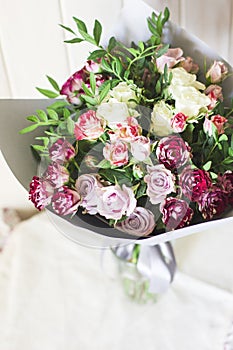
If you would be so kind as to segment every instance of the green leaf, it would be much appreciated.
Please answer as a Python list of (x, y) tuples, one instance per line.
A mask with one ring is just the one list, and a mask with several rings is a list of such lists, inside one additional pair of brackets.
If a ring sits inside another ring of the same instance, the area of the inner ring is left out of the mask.
[(110, 66), (106, 61), (105, 59), (102, 59), (101, 62), (102, 67), (105, 71), (113, 73), (112, 72), (112, 70)]
[(139, 41), (138, 46), (140, 48), (141, 52), (143, 52), (145, 48), (144, 43), (141, 41)]
[(74, 129), (75, 125), (74, 121), (70, 118), (68, 118), (67, 121), (67, 129), (69, 133), (69, 134), (73, 135), (74, 133)]
[(162, 21), (163, 25), (168, 21), (170, 16), (170, 12), (167, 6), (164, 11), (164, 17)]
[(93, 93), (93, 95), (95, 95), (96, 87), (96, 80), (95, 76), (93, 72), (90, 72), (90, 86)]
[(36, 115), (33, 115), (29, 116), (26, 118), (28, 121), (35, 122), (35, 123), (39, 122), (39, 120), (37, 116)]
[(114, 48), (115, 47), (117, 42), (115, 38), (116, 37), (111, 37), (108, 44), (108, 51), (111, 52)]
[(47, 78), (52, 86), (53, 86), (54, 89), (60, 93), (60, 89), (56, 81), (52, 78), (48, 76), (47, 77)]
[(228, 139), (227, 135), (223, 134), (219, 137), (219, 142), (224, 141), (228, 141)]
[(227, 158), (223, 160), (222, 164), (228, 165), (229, 164), (233, 163), (233, 158), (229, 157), (227, 157)]
[(232, 156), (233, 158), (233, 151), (230, 147), (228, 150), (228, 153), (231, 158)]
[(32, 124), (34, 125), (31, 125), (19, 131), (20, 134), (25, 134), (33, 131), (40, 125), (36, 124)]
[(81, 95), (80, 98), (85, 102), (93, 106), (95, 106), (97, 103), (96, 99), (90, 96), (85, 95)]
[(109, 83), (105, 85), (105, 86), (102, 90), (99, 96), (99, 98), (100, 104), (108, 94), (110, 90), (110, 83), (111, 85), (110, 81)]
[(104, 159), (96, 165), (96, 167), (104, 169), (108, 169), (111, 168), (111, 164), (108, 160)]
[(39, 145), (32, 145), (32, 148), (36, 150), (36, 151), (40, 151), (41, 152), (45, 151), (46, 147), (45, 149), (45, 146)]
[(61, 24), (59, 24), (62, 28), (66, 30), (75, 35), (77, 34), (72, 30), (72, 29)]
[(59, 120), (58, 115), (53, 109), (47, 108), (48, 116), (49, 114), (50, 119), (54, 120), (58, 120), (58, 118)]
[(87, 28), (85, 23), (81, 20), (75, 17), (73, 17), (74, 21), (75, 21), (78, 28), (79, 32), (82, 31), (86, 33), (87, 33)]
[(42, 110), (38, 110), (36, 111), (38, 116), (42, 122), (47, 122), (48, 120), (47, 114)]
[(70, 113), (71, 114), (69, 110), (66, 108), (64, 108), (63, 112), (63, 116), (65, 120), (70, 117)]
[(213, 180), (217, 179), (218, 178), (218, 174), (214, 173), (215, 172), (210, 172), (210, 175)]
[(95, 22), (93, 32), (94, 38), (96, 42), (97, 45), (99, 45), (100, 40), (102, 32), (102, 27), (101, 23), (97, 20), (95, 20)]
[(51, 111), (51, 109), (56, 110), (60, 108), (62, 108), (69, 105), (67, 102), (68, 101), (57, 101), (47, 107), (50, 109)]
[(71, 44), (83, 42), (84, 40), (80, 38), (75, 38), (70, 40), (66, 40), (63, 42), (67, 43), (71, 43)]
[(79, 31), (82, 37), (88, 42), (94, 45), (96, 45), (96, 41), (95, 40), (92, 36), (85, 32), (81, 30)]
[(55, 98), (59, 96), (61, 94), (58, 94), (50, 90), (44, 89), (43, 89), (36, 87), (36, 88), (40, 93), (49, 98)]
[(157, 94), (160, 94), (161, 90), (161, 83), (159, 79), (156, 84), (156, 85), (155, 89)]
[(137, 191), (136, 198), (137, 199), (138, 199), (146, 194), (146, 191), (147, 187), (146, 183), (142, 181)]
[(156, 58), (158, 58), (165, 54), (169, 48), (169, 44), (165, 44), (167, 45), (164, 45), (156, 51)]
[(212, 161), (209, 161), (203, 165), (203, 169), (206, 171), (209, 171), (211, 167), (212, 163)]
[(96, 50), (91, 53), (88, 58), (88, 60), (94, 60), (94, 61), (105, 56), (106, 55), (106, 51), (101, 49), (102, 50)]
[(135, 57), (136, 57), (140, 54), (139, 53), (136, 49), (132, 48), (129, 48), (128, 51)]
[(82, 83), (82, 88), (87, 96), (93, 97), (93, 94), (91, 90), (87, 87), (85, 83)]

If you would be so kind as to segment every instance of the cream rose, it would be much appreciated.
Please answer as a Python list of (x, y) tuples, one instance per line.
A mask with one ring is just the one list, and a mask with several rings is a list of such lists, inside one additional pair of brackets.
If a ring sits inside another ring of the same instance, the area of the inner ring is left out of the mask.
[(185, 69), (181, 67), (178, 67), (171, 70), (172, 74), (172, 76), (171, 87), (179, 85), (180, 86), (190, 86), (194, 87), (199, 90), (203, 90), (205, 89), (205, 85), (200, 82), (196, 80), (196, 75), (194, 74), (188, 73)]
[(150, 132), (155, 134), (158, 136), (166, 136), (172, 133), (173, 131), (172, 127), (171, 126), (171, 120), (173, 116), (173, 112), (169, 105), (167, 105), (164, 101), (160, 101), (154, 105), (153, 111), (151, 117), (151, 123)]
[(131, 116), (130, 115), (127, 104), (124, 102), (120, 102), (116, 99), (115, 98), (111, 98), (108, 102), (101, 103), (99, 107), (97, 109), (97, 116), (104, 119), (110, 127), (113, 127), (117, 125), (115, 124), (126, 122), (127, 117)]
[(134, 85), (129, 85), (125, 82), (121, 82), (109, 92), (110, 97), (115, 99), (119, 102), (123, 102), (127, 104), (130, 108), (135, 108), (136, 104), (136, 102), (130, 100), (134, 100), (137, 101), (137, 97), (134, 90), (136, 89), (136, 86)]

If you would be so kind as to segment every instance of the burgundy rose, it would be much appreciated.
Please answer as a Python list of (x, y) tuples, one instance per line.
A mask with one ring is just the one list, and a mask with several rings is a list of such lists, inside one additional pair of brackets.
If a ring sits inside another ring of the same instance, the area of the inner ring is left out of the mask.
[(131, 235), (138, 236), (138, 237), (145, 236), (149, 235), (154, 229), (156, 225), (153, 213), (149, 210), (146, 209), (142, 207), (136, 207), (132, 214), (125, 220), (116, 225), (116, 228)]
[(228, 198), (229, 204), (233, 206), (233, 172), (231, 171), (227, 171), (221, 176), (219, 176), (219, 184), (224, 191), (225, 191), (228, 196)]
[(60, 188), (58, 192), (53, 195), (52, 200), (52, 205), (53, 209), (57, 214), (62, 215), (74, 214), (77, 210), (79, 206), (80, 202), (80, 196), (77, 191), (72, 190), (66, 186), (65, 186), (61, 188)]
[(158, 145), (156, 152), (157, 157), (160, 163), (164, 164), (167, 169), (172, 170), (178, 169), (186, 164), (190, 158), (190, 153), (191, 149), (187, 143), (180, 137), (176, 135), (171, 135), (161, 139)]
[(52, 146), (49, 149), (49, 155), (51, 160), (58, 163), (64, 163), (68, 161), (74, 157), (75, 155), (75, 150), (73, 146), (66, 140), (62, 138), (60, 138), (55, 142), (54, 142)]
[(165, 225), (167, 230), (172, 230), (180, 228), (182, 228), (185, 226), (189, 225), (194, 213), (192, 209), (191, 209), (186, 201), (179, 199), (171, 197), (170, 197), (165, 200), (165, 202), (160, 206), (160, 210), (163, 215), (162, 219)]
[(51, 183), (53, 187), (58, 188), (59, 188), (69, 181), (69, 172), (65, 167), (58, 163), (54, 162), (52, 162), (48, 167), (44, 175), (45, 179)]
[(51, 199), (54, 192), (54, 190), (50, 182), (46, 181), (45, 179), (34, 176), (30, 184), (29, 196), (29, 200), (31, 200), (35, 207), (40, 211), (45, 208), (45, 207), (51, 203)]
[(182, 189), (183, 194), (191, 201), (198, 201), (203, 193), (204, 193), (212, 186), (212, 182), (208, 172), (205, 171), (200, 169), (192, 169), (188, 167), (183, 170), (183, 171), (180, 176), (180, 185)]
[[(67, 96), (67, 100), (71, 103), (79, 105), (80, 103), (80, 95), (84, 93), (82, 86), (83, 83), (90, 87), (90, 72), (97, 73), (99, 72), (99, 64), (92, 61), (87, 61), (86, 65), (80, 70), (75, 73), (66, 81), (62, 87), (61, 92), (60, 90), (61, 95), (65, 95)], [(105, 80), (101, 74), (96, 74), (96, 86), (99, 87), (104, 81)]]
[(225, 210), (228, 205), (228, 198), (226, 192), (219, 188), (215, 186), (208, 192), (204, 193), (201, 197), (199, 201), (199, 211), (201, 212), (204, 219), (211, 219), (215, 216), (222, 214)]

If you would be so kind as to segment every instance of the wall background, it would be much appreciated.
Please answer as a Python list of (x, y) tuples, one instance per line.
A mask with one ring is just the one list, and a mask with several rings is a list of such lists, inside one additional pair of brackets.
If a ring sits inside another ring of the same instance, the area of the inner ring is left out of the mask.
[[(19, 98), (40, 97), (40, 94), (36, 91), (35, 86), (44, 87), (48, 86), (45, 76), (47, 74), (55, 78), (61, 86), (65, 79), (80, 67), (85, 59), (88, 51), (87, 47), (83, 45), (69, 45), (62, 43), (66, 34), (57, 24), (62, 23), (74, 27), (72, 16), (81, 18), (91, 25), (96, 17), (103, 23), (104, 28), (109, 28), (116, 19), (119, 10), (127, 0), (91, 0), (87, 1), (79, 0), (16, 0), (10, 1), (0, 0), (0, 98)], [(167, 5), (171, 11), (171, 19), (199, 37), (217, 51), (220, 55), (231, 63), (233, 62), (233, 0), (182, 0), (144, 0), (156, 10), (162, 10)], [(135, 0), (136, 7), (139, 0)]]
[[(0, 0), (0, 98), (42, 98), (35, 88), (37, 86), (45, 88), (50, 86), (47, 82), (46, 75), (52, 76), (61, 85), (74, 72), (83, 65), (88, 53), (88, 47), (83, 45), (68, 45), (63, 43), (66, 34), (57, 24), (62, 23), (68, 26), (75, 27), (72, 16), (80, 17), (91, 26), (95, 18), (99, 19), (106, 30), (111, 28), (121, 8), (129, 0), (14, 0), (10, 1)], [(144, 1), (158, 11), (163, 10), (167, 5), (171, 12), (171, 19), (178, 24), (199, 37), (213, 48), (224, 58), (233, 64), (233, 0), (175, 0), (146, 0)], [(0, 153), (0, 207), (11, 206), (19, 209), (23, 213), (34, 209), (27, 199), (26, 190), (17, 182)], [(136, 7), (139, 0), (135, 0)]]

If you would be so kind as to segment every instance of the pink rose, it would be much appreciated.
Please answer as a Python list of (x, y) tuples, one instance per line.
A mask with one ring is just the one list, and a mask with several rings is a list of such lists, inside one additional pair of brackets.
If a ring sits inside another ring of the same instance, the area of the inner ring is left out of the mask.
[(171, 125), (173, 129), (174, 132), (178, 133), (183, 132), (186, 126), (186, 121), (188, 118), (188, 116), (187, 116), (182, 113), (178, 113), (172, 117), (171, 121)]
[(180, 62), (179, 66), (180, 66), (185, 69), (188, 73), (195, 74), (199, 71), (199, 67), (198, 64), (194, 63), (193, 59), (189, 56), (184, 59), (184, 60)]
[(143, 236), (147, 236), (151, 233), (152, 233), (156, 225), (153, 213), (149, 210), (142, 207), (136, 207), (134, 211), (125, 220), (121, 222), (116, 225), (116, 228), (133, 236), (141, 237)]
[(119, 141), (131, 142), (131, 140), (138, 136), (140, 136), (142, 131), (141, 127), (138, 123), (135, 117), (129, 117), (126, 119), (126, 123), (119, 123), (115, 126), (118, 127), (114, 130), (109, 132), (110, 140), (112, 141), (121, 140)]
[(228, 73), (228, 69), (224, 63), (220, 61), (214, 61), (213, 65), (210, 68), (207, 72), (206, 74), (206, 78), (210, 80), (211, 83), (215, 84), (221, 82), (225, 78)]
[(194, 213), (192, 209), (191, 209), (186, 201), (179, 199), (171, 197), (170, 197), (165, 200), (165, 202), (160, 206), (160, 210), (163, 215), (162, 219), (165, 225), (167, 230), (173, 230), (181, 228), (190, 224), (191, 221)]
[(181, 61), (185, 59), (182, 57), (183, 53), (183, 50), (180, 48), (169, 48), (165, 54), (156, 59), (156, 64), (159, 71), (159, 72), (163, 72), (166, 63), (168, 68), (172, 68)]
[(72, 190), (66, 186), (60, 188), (58, 192), (53, 195), (52, 200), (52, 207), (53, 209), (57, 214), (65, 216), (65, 215), (74, 214), (78, 209), (80, 202), (80, 197), (78, 193), (76, 191)]
[(199, 205), (199, 210), (202, 214), (203, 218), (208, 220), (223, 213), (224, 212), (228, 205), (228, 197), (226, 193), (221, 189), (215, 186), (216, 187), (213, 186), (211, 190), (209, 192), (205, 192), (201, 197), (198, 203)]
[(75, 186), (77, 190), (77, 191), (81, 197), (81, 205), (86, 209), (89, 214), (94, 215), (97, 213), (97, 208), (98, 198), (97, 189), (103, 187), (101, 183), (97, 180), (97, 175), (95, 174), (86, 174), (79, 176), (77, 180)]
[[(98, 73), (100, 69), (100, 65), (99, 64), (92, 61), (87, 61), (86, 65), (80, 70), (73, 74), (64, 84), (60, 92), (61, 95), (66, 95), (69, 102), (78, 105), (80, 104), (80, 95), (84, 93), (82, 86), (83, 83), (87, 85), (87, 87), (90, 87), (90, 72), (97, 73)], [(96, 86), (99, 87), (105, 80), (101, 74), (96, 74)]]
[(62, 186), (69, 181), (69, 172), (65, 167), (58, 163), (54, 162), (50, 163), (52, 164), (49, 164), (44, 176), (46, 180), (50, 182), (54, 187), (54, 188), (58, 188)]
[(147, 169), (148, 173), (144, 178), (144, 180), (147, 184), (147, 194), (152, 204), (157, 204), (163, 202), (167, 195), (171, 193), (171, 192), (175, 192), (175, 176), (172, 174), (170, 170), (166, 169), (164, 165), (163, 164), (159, 164), (151, 167), (148, 166)]
[(54, 192), (54, 189), (50, 183), (51, 182), (46, 181), (45, 179), (34, 176), (30, 184), (29, 197), (29, 199), (40, 212), (44, 208), (51, 203), (51, 199)]
[(199, 169), (192, 169), (188, 167), (183, 170), (183, 171), (180, 176), (180, 185), (182, 189), (183, 194), (191, 201), (198, 201), (202, 195), (204, 193), (212, 186), (212, 182), (209, 173), (203, 170)]
[(99, 117), (97, 115), (95, 111), (93, 110), (89, 110), (89, 111), (79, 116), (78, 120), (75, 124), (74, 133), (77, 140), (79, 141), (84, 139), (89, 140), (94, 140), (99, 138), (104, 132), (104, 128), (105, 124), (103, 120)]
[(143, 161), (147, 158), (148, 158), (151, 152), (150, 141), (150, 139), (144, 136), (138, 136), (133, 139), (132, 140), (130, 144), (131, 148), (131, 152), (134, 158), (138, 160), (139, 161)]
[(205, 93), (209, 98), (211, 102), (208, 106), (208, 109), (211, 110), (215, 107), (218, 100), (223, 101), (222, 87), (221, 87), (218, 85), (211, 84), (205, 91)]
[(118, 220), (122, 218), (123, 214), (129, 216), (133, 212), (136, 207), (137, 202), (134, 196), (133, 190), (123, 185), (122, 188), (118, 185), (110, 186), (104, 187), (98, 190), (99, 197), (98, 206), (97, 204), (98, 213), (108, 219)]
[(126, 143), (120, 141), (116, 141), (114, 142), (106, 143), (105, 147), (103, 148), (103, 152), (104, 158), (110, 162), (112, 164), (111, 165), (120, 167), (121, 166), (126, 165), (128, 162), (128, 148)]
[(186, 164), (190, 159), (190, 152), (191, 150), (188, 144), (180, 137), (176, 135), (173, 135), (162, 138), (158, 144), (156, 151), (156, 154), (158, 159), (160, 163), (164, 164), (167, 169), (173, 170), (178, 169)]
[(61, 138), (54, 142), (53, 144), (49, 149), (49, 155), (51, 160), (58, 163), (64, 163), (68, 161), (74, 157), (75, 155), (75, 150), (73, 146), (66, 140), (62, 138)]
[(219, 135), (224, 133), (224, 125), (227, 121), (228, 120), (224, 117), (220, 115), (213, 115), (210, 120), (206, 117), (203, 125), (204, 131), (210, 136), (214, 135), (213, 134), (213, 130), (212, 125), (213, 125), (216, 127), (218, 134)]

